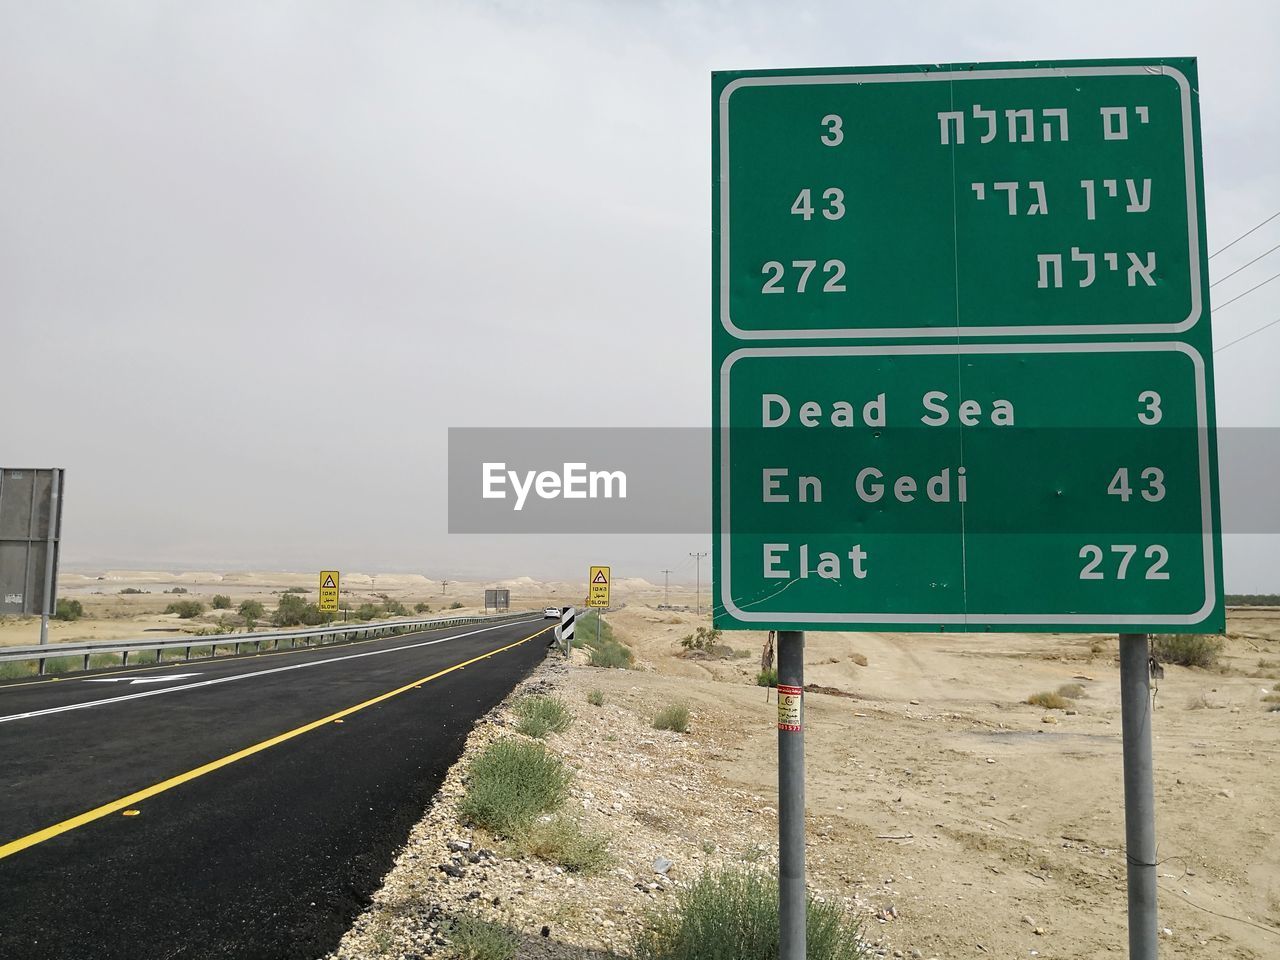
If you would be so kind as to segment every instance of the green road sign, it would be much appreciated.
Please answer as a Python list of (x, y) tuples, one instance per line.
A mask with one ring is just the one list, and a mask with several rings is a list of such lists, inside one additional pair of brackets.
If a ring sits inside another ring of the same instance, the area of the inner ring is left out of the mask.
[(1194, 60), (1008, 64), (714, 74), (713, 333), (716, 624), (729, 628), (1206, 631), (1223, 629), (1213, 398), (1195, 68)]

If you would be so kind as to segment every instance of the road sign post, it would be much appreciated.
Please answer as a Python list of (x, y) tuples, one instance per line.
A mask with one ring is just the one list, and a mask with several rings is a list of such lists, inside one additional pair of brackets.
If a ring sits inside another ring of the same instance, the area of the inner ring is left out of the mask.
[(1133, 960), (1156, 960), (1158, 942), (1157, 885), (1151, 717), (1150, 664), (1147, 634), (1120, 634), (1120, 668), (1127, 875), (1129, 957)]
[[(953, 631), (1218, 632), (1224, 628), (1214, 401), (1196, 63), (1191, 58), (716, 73), (713, 77), (713, 612), (724, 629)], [(1149, 711), (1139, 713), (1138, 641), (1124, 640), (1134, 660), (1124, 671), (1126, 798), (1135, 958), (1155, 928)], [(783, 896), (784, 928), (797, 922), (795, 900)]]
[(43, 645), (48, 644), (48, 626), (50, 615), (55, 612), (56, 598), (55, 575), (55, 541), (60, 523), (61, 510), (60, 501), (60, 484), (62, 471), (56, 469), (51, 471), (49, 521), (46, 540), (44, 582), (41, 624), (39, 642)]
[(566, 657), (571, 656), (575, 629), (576, 611), (574, 607), (569, 606), (562, 608), (560, 622), (556, 629), (556, 635), (563, 645), (563, 651)]
[(778, 636), (778, 667), (777, 682), (778, 728), (780, 948), (779, 960), (806, 960), (805, 822), (804, 708), (803, 704), (804, 682), (803, 657), (805, 634), (800, 631), (779, 631)]

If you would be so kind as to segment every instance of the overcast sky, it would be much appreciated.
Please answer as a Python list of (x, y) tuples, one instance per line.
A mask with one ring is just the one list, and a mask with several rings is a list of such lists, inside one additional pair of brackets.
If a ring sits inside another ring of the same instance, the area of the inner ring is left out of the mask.
[[(920, 2), (911, 4), (550, 2), (5, 2), (0, 2), (0, 396), (0, 464), (68, 468), (64, 557), (69, 565), (391, 570), (455, 576), (564, 575), (593, 560), (657, 581), (664, 566), (692, 575), (688, 551), (706, 549), (708, 538), (476, 538), (446, 535), (445, 444), (448, 426), (701, 426), (709, 423), (710, 71), (714, 69), (1161, 55), (1199, 56), (1210, 251), (1280, 208), (1280, 6), (1273, 2), (1151, 3)], [(1280, 426), (1280, 325), (1217, 355), (1219, 424)], [(1245, 538), (1228, 544), (1228, 589), (1280, 588), (1275, 539)], [(1280, 316), (1280, 280), (1213, 316), (1218, 345)], [(1215, 279), (1280, 241), (1280, 218), (1211, 262)], [(1213, 290), (1219, 302), (1280, 270), (1276, 254)]]

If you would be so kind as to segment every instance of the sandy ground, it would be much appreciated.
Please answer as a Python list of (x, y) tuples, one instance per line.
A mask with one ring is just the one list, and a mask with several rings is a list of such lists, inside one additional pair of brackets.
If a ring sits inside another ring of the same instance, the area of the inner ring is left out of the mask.
[[(937, 635), (811, 633), (807, 634), (806, 680), (853, 695), (807, 695), (808, 815), (829, 840), (813, 879), (825, 887), (866, 897), (868, 881), (892, 891), (898, 914), (892, 940), (940, 957), (1093, 957), (1125, 953), (1125, 871), (1117, 639), (1084, 635)], [(1154, 736), (1164, 956), (1266, 958), (1280, 954), (1280, 713), (1266, 712), (1261, 697), (1280, 687), (1280, 610), (1232, 611), (1222, 672), (1168, 666), (1155, 700)], [(693, 662), (674, 656), (696, 618), (630, 605), (610, 618), (652, 671), (641, 678), (615, 671), (589, 671), (584, 683), (641, 686), (649, 697), (686, 700), (727, 748), (706, 760), (727, 785), (776, 796), (774, 707), (765, 705), (763, 689), (746, 685), (757, 667), (761, 634), (725, 634), (725, 642), (752, 651), (752, 659)], [(1026, 696), (1074, 681), (1087, 688), (1069, 714), (1025, 705)]]

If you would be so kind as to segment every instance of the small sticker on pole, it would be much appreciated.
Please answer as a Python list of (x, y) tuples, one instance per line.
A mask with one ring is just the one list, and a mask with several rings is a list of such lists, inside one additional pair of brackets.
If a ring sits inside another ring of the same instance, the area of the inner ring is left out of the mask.
[(802, 721), (803, 687), (777, 684), (778, 729), (786, 731), (797, 732), (802, 731)]
[(339, 610), (340, 573), (336, 570), (326, 570), (320, 572), (318, 610), (328, 612), (335, 612)]
[(607, 566), (591, 566), (589, 576), (589, 593), (587, 601), (588, 607), (597, 608), (608, 608), (610, 604), (610, 588), (611, 568)]

